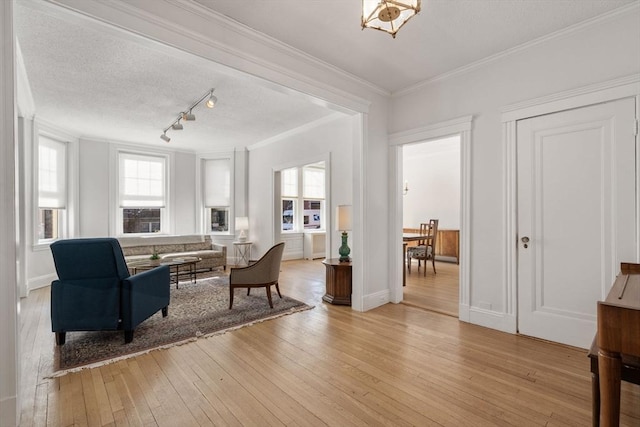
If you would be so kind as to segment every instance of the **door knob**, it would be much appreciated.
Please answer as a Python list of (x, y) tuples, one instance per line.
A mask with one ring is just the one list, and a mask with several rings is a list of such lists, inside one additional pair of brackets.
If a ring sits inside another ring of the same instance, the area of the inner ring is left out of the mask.
[(528, 248), (528, 244), (530, 240), (529, 237), (525, 236), (521, 238), (521, 239), (524, 244), (524, 248)]

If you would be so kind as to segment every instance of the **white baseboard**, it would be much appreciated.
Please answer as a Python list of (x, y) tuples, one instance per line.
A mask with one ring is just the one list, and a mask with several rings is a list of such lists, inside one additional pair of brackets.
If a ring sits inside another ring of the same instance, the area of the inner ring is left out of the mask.
[(364, 296), (363, 307), (363, 311), (367, 311), (372, 309), (383, 305), (390, 302), (390, 294), (389, 290), (385, 290)]
[(7, 398), (0, 400), (0, 426), (14, 427), (18, 425), (17, 399), (15, 395)]
[(52, 281), (57, 280), (57, 274), (48, 274), (28, 279), (27, 288), (28, 286), (28, 292), (37, 289), (45, 287), (50, 285)]
[[(514, 315), (473, 307), (469, 307), (468, 310), (468, 322), (477, 325), (494, 329), (513, 334), (517, 333), (517, 323), (516, 318)], [(460, 320), (464, 320), (462, 317), (462, 311), (461, 311)]]

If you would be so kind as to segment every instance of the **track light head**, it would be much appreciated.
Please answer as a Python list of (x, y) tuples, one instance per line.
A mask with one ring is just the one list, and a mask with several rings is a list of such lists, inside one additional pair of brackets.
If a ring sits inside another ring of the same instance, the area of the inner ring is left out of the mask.
[(161, 139), (168, 143), (171, 139), (166, 135), (166, 132), (164, 132), (160, 137)]
[(216, 98), (213, 94), (213, 90), (212, 90), (209, 98), (206, 102), (206, 106), (209, 108), (214, 108), (217, 102), (217, 96)]
[(181, 117), (183, 121), (192, 121), (196, 120), (196, 119), (195, 115), (191, 113), (191, 111), (188, 112), (190, 113), (183, 112)]
[(183, 129), (183, 125), (181, 124), (179, 120), (171, 126), (173, 130), (181, 130)]

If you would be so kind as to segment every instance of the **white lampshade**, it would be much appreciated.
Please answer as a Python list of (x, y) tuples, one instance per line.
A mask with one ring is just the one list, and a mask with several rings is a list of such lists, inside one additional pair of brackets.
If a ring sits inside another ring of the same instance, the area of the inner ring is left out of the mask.
[(352, 205), (340, 205), (336, 207), (336, 231), (346, 231), (351, 230), (352, 226)]
[(249, 226), (249, 221), (248, 217), (236, 217), (235, 220), (235, 229), (240, 231), (239, 238), (240, 241), (245, 241), (247, 237), (246, 236), (245, 231), (248, 230)]

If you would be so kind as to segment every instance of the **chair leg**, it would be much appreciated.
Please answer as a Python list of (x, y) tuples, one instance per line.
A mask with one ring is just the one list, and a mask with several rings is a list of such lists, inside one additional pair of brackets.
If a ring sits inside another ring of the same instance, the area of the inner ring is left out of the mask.
[(162, 317), (167, 317), (168, 315), (168, 306), (163, 308), (162, 309)]
[(408, 254), (407, 257), (407, 268), (409, 273), (411, 273), (411, 263), (412, 259)]
[(231, 285), (230, 287), (230, 299), (229, 308), (231, 311), (232, 307), (234, 298), (234, 289)]
[(275, 284), (278, 295), (282, 300), (282, 296), (280, 292), (279, 285), (277, 282), (276, 284)]
[(125, 330), (124, 333), (125, 340), (125, 344), (131, 343), (133, 339), (133, 335), (134, 331), (132, 330)]
[(66, 332), (57, 332), (55, 333), (56, 345), (60, 346), (65, 344), (66, 336)]
[[(435, 256), (432, 256), (432, 265), (434, 273), (435, 274), (436, 274), (435, 261)], [(426, 260), (425, 262), (425, 271), (426, 269)]]
[(247, 290), (247, 296), (251, 295), (250, 294), (250, 289), (252, 288), (248, 287)]
[(265, 286), (268, 300), (271, 309), (272, 308), (273, 310), (273, 305), (271, 293), (271, 287), (269, 286)]

